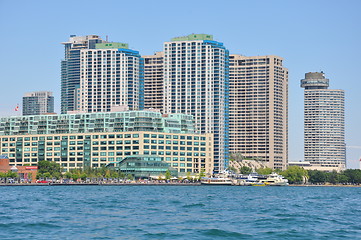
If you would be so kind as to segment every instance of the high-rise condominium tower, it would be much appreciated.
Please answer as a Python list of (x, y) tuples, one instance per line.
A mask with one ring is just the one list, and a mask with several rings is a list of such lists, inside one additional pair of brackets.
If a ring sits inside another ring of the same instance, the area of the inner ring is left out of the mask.
[(328, 89), (329, 83), (329, 79), (326, 79), (323, 72), (310, 72), (305, 74), (305, 79), (301, 79), (301, 87), (305, 88), (304, 95), (304, 160), (310, 162), (313, 167), (320, 170), (326, 169), (327, 170), (334, 169), (336, 170), (345, 168), (346, 164), (345, 134), (344, 125), (344, 90), (334, 90)]
[(230, 153), (241, 153), (243, 157), (255, 159), (263, 162), (271, 168), (278, 169), (285, 169), (287, 164), (288, 152), (288, 71), (283, 65), (283, 59), (276, 56), (263, 56), (247, 57), (239, 55), (230, 55), (230, 92), (229, 96), (230, 100)]
[(165, 113), (184, 113), (193, 115), (195, 120), (196, 129), (201, 133), (214, 133), (214, 169), (215, 173), (223, 171), (227, 167), (229, 155), (228, 136), (229, 107), (228, 103), (229, 71), (229, 51), (219, 42), (213, 41), (213, 36), (204, 34), (194, 34), (186, 36), (174, 38), (169, 42), (164, 42), (164, 93), (163, 97)]
[(94, 49), (96, 43), (100, 43), (104, 41), (100, 37), (96, 35), (80, 36), (71, 35), (68, 42), (63, 42), (65, 49), (65, 57), (61, 64), (61, 113), (66, 113), (69, 111), (73, 111), (78, 110), (77, 102), (77, 98), (78, 90), (80, 86), (80, 51), (83, 49)]
[(95, 112), (104, 112), (111, 111), (112, 108), (122, 105), (127, 105), (130, 110), (134, 110), (143, 109), (143, 60), (137, 51), (129, 49), (127, 44), (103, 41), (99, 36), (92, 35), (77, 37), (72, 35), (68, 42), (63, 43), (65, 46), (65, 60), (62, 61), (62, 90), (61, 94), (62, 98), (61, 105), (62, 113), (66, 113), (70, 111)]
[(128, 44), (115, 43), (99, 43), (95, 44), (95, 49), (84, 49), (80, 50), (80, 82), (79, 97), (77, 101), (78, 110), (86, 112), (107, 112), (111, 111), (113, 107), (124, 105), (128, 106), (130, 110), (136, 110), (143, 109), (144, 105), (144, 95), (143, 86), (144, 82), (143, 75), (143, 60), (140, 56), (138, 51), (135, 51), (128, 48)]
[(154, 55), (142, 56), (144, 59), (144, 109), (148, 109), (152, 108), (161, 110), (163, 113), (163, 56), (164, 58), (163, 52), (156, 52)]
[(36, 91), (38, 92), (34, 92), (26, 93), (23, 98), (23, 115), (39, 115), (49, 113), (54, 113), (54, 97), (52, 96), (52, 92), (44, 91)]

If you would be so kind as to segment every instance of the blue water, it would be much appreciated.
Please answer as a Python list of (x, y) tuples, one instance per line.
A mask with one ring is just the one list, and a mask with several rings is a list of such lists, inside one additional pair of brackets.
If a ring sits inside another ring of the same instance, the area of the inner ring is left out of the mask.
[(341, 187), (243, 187), (221, 186), (28, 186), (24, 187), (0, 187), (0, 239), (149, 239), (314, 239), (361, 239), (361, 188)]

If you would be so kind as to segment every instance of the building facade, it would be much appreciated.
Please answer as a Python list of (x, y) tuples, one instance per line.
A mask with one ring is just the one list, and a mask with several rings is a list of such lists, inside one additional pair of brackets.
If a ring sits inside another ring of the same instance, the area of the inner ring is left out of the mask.
[(54, 98), (52, 92), (44, 91), (36, 91), (38, 92), (34, 92), (26, 93), (23, 98), (23, 115), (38, 115), (50, 113), (54, 113)]
[(223, 171), (228, 165), (228, 154), (229, 150), (228, 141), (228, 119), (229, 111), (228, 100), (229, 88), (229, 53), (222, 43), (213, 40), (213, 36), (204, 34), (194, 34), (186, 36), (174, 38), (170, 41), (164, 43), (164, 55), (163, 74), (164, 78), (163, 97), (164, 113), (181, 113), (190, 114), (194, 116), (196, 130), (200, 133), (210, 133), (214, 134), (214, 169), (215, 173)]
[(156, 52), (154, 55), (142, 56), (144, 60), (144, 109), (158, 109), (162, 112), (164, 112), (163, 107), (163, 89), (164, 85), (163, 78), (163, 62), (164, 56), (163, 52)]
[(99, 36), (95, 35), (79, 36), (71, 35), (68, 41), (61, 43), (65, 46), (64, 58), (61, 62), (61, 113), (65, 114), (69, 111), (74, 111), (78, 110), (77, 101), (77, 91), (80, 86), (80, 59), (81, 61), (80, 52), (81, 49), (95, 49), (95, 44), (104, 42)]
[(257, 160), (262, 162), (269, 167), (275, 169), (286, 169), (288, 158), (288, 71), (283, 65), (283, 59), (276, 56), (255, 56), (249, 57), (231, 54), (230, 57), (230, 91), (229, 95), (230, 115), (229, 120), (230, 132), (230, 153), (240, 153), (244, 158)]
[(326, 79), (323, 72), (310, 72), (305, 74), (305, 79), (301, 79), (301, 87), (305, 88), (304, 93), (304, 160), (308, 162), (315, 168), (321, 170), (333, 170), (345, 169), (346, 165), (345, 129), (344, 108), (344, 91), (328, 89), (329, 85), (329, 79)]
[(132, 50), (128, 48), (128, 44), (112, 42), (112, 43), (105, 42), (95, 44), (95, 49), (84, 49), (80, 50), (80, 87), (79, 94), (77, 101), (78, 110), (85, 112), (110, 112), (115, 107), (123, 105), (128, 106), (130, 110), (140, 110), (144, 108), (144, 95), (143, 60), (137, 51)]
[(210, 175), (213, 171), (213, 134), (198, 134), (194, 132), (193, 116), (181, 114), (174, 114), (162, 116), (160, 112), (148, 111), (126, 111), (128, 112), (95, 113), (48, 115), (13, 117), (0, 118), (0, 153), (9, 157), (10, 165), (22, 166), (28, 164), (35, 166), (38, 161), (45, 160), (58, 162), (66, 170), (85, 167), (101, 167), (113, 162), (120, 162), (126, 157), (137, 155), (154, 155), (159, 156), (182, 174), (188, 172), (197, 173), (203, 169)]

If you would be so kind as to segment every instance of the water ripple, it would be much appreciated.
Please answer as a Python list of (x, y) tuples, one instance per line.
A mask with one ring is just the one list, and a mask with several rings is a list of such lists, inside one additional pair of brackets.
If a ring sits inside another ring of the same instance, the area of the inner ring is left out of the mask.
[(255, 188), (249, 187), (173, 186), (59, 186), (46, 186), (42, 187), (3, 187), (0, 196), (0, 239), (138, 239), (278, 239), (361, 239), (361, 217), (359, 213), (361, 209), (361, 188), (305, 187)]

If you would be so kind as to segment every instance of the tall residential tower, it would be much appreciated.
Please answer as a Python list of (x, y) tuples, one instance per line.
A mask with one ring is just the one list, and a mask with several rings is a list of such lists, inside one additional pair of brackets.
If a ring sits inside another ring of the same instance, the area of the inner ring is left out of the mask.
[(164, 56), (163, 52), (156, 52), (154, 55), (142, 56), (144, 59), (144, 109), (148, 109), (152, 108), (161, 110), (163, 113), (163, 86), (164, 88), (163, 79), (163, 60)]
[(65, 46), (65, 58), (61, 62), (61, 113), (66, 113), (69, 111), (73, 111), (78, 110), (77, 102), (77, 98), (78, 90), (80, 86), (80, 49), (95, 49), (95, 44), (103, 42), (103, 41), (99, 36), (95, 35), (79, 36), (71, 35), (68, 42), (61, 43)]
[(346, 166), (345, 130), (344, 121), (344, 90), (334, 90), (328, 89), (329, 85), (329, 79), (326, 79), (323, 72), (310, 72), (305, 74), (305, 79), (301, 79), (301, 87), (305, 88), (304, 95), (304, 160), (310, 163), (314, 169), (325, 170), (343, 170)]
[(84, 49), (80, 50), (80, 82), (79, 95), (77, 101), (78, 110), (85, 112), (110, 112), (114, 107), (118, 107), (122, 105), (128, 106), (130, 110), (136, 110), (143, 109), (144, 105), (144, 95), (143, 86), (144, 82), (143, 75), (143, 60), (140, 56), (138, 51), (135, 51), (128, 48), (128, 44), (114, 42), (110, 43), (96, 43), (94, 49)]
[(164, 86), (163, 90), (164, 113), (182, 113), (194, 115), (196, 130), (200, 133), (214, 133), (214, 169), (215, 173), (223, 171), (228, 165), (229, 151), (228, 140), (229, 104), (228, 100), (229, 90), (229, 53), (222, 43), (213, 40), (213, 36), (204, 34), (194, 34), (186, 36), (174, 38), (170, 41), (164, 43)]
[(243, 157), (260, 161), (271, 168), (278, 169), (286, 169), (288, 158), (288, 71), (283, 65), (283, 59), (276, 56), (257, 56), (249, 57), (238, 55), (230, 55), (230, 137), (230, 153), (240, 153)]
[(115, 107), (127, 105), (130, 110), (134, 110), (143, 109), (143, 61), (138, 52), (128, 48), (128, 44), (104, 41), (98, 36), (92, 34), (87, 36), (71, 36), (68, 42), (63, 43), (65, 46), (65, 58), (62, 62), (61, 104), (61, 113), (67, 113), (72, 111), (89, 112), (106, 112), (110, 111)]

